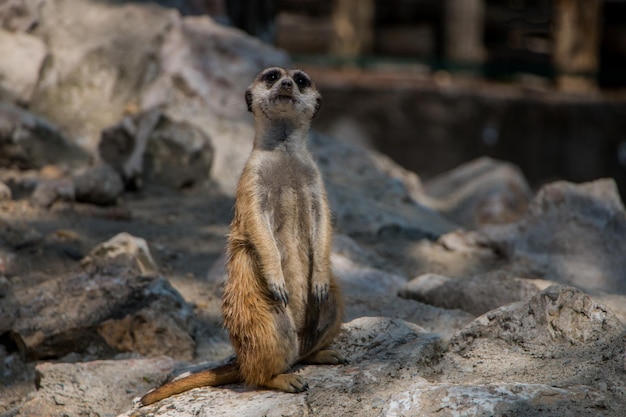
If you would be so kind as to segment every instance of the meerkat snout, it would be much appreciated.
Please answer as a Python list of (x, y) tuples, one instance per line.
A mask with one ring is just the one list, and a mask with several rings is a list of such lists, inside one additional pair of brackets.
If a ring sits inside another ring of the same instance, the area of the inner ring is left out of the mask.
[(291, 91), (293, 87), (293, 83), (291, 79), (287, 78), (281, 80), (281, 89)]

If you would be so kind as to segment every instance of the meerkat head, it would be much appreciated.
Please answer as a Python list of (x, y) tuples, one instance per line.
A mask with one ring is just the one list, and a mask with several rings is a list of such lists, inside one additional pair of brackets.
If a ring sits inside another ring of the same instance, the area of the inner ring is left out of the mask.
[(302, 120), (304, 115), (309, 122), (317, 113), (321, 104), (321, 96), (309, 76), (304, 71), (285, 69), (278, 67), (264, 69), (246, 90), (245, 97), (248, 109), (256, 115), (263, 115), (270, 120)]

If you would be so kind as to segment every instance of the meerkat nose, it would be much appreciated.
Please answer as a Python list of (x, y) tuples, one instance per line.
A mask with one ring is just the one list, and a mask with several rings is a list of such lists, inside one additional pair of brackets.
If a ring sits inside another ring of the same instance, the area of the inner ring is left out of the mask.
[(283, 79), (281, 82), (281, 88), (287, 90), (291, 90), (293, 86), (293, 81), (290, 79)]

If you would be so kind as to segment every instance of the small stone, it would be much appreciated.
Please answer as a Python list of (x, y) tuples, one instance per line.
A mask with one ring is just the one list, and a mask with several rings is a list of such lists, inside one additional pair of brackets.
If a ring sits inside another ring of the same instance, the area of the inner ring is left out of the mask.
[(144, 239), (133, 236), (127, 233), (120, 233), (109, 240), (98, 245), (81, 261), (84, 267), (90, 268), (95, 267), (109, 267), (113, 266), (128, 267), (135, 269), (138, 273), (143, 275), (154, 273), (159, 269), (152, 257), (147, 243)]
[(48, 208), (57, 201), (73, 201), (75, 197), (75, 188), (72, 180), (65, 178), (60, 179), (46, 180), (40, 181), (30, 198), (34, 205), (41, 207)]
[(98, 166), (89, 168), (74, 177), (76, 192), (76, 200), (82, 202), (91, 203), (99, 205), (114, 205), (124, 190), (124, 185), (120, 174), (107, 164), (103, 164)]

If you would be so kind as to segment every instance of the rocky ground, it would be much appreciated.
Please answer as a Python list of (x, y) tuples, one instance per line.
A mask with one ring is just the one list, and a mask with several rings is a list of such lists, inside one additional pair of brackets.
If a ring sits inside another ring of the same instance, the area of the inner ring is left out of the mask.
[(342, 284), (347, 305), (344, 329), (334, 345), (351, 361), (348, 365), (297, 367), (311, 387), (307, 393), (294, 395), (241, 386), (196, 389), (141, 409), (135, 399), (172, 375), (217, 364), (233, 354), (219, 320), (220, 285), (224, 278), (223, 252), (237, 178), (251, 146), (252, 126), (241, 96), (258, 70), (270, 65), (290, 65), (286, 54), (206, 18), (182, 18), (174, 11), (153, 6), (77, 0), (34, 0), (0, 4), (0, 267), (0, 416), (282, 416), (419, 416), (623, 416), (626, 411), (626, 257), (626, 214), (613, 180), (603, 179), (584, 184), (554, 182), (532, 192), (519, 168), (483, 157), (426, 182), (379, 154), (314, 132), (309, 143), (324, 175), (335, 219), (334, 269)]

